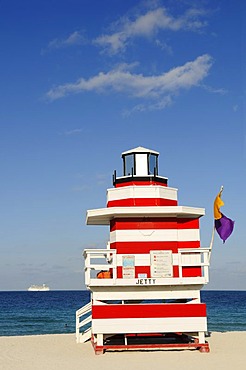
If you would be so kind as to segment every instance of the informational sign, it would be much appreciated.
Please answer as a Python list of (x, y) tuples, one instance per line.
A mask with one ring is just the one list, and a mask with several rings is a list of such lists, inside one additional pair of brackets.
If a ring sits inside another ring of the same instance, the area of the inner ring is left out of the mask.
[(173, 272), (172, 255), (172, 251), (170, 250), (165, 251), (157, 250), (151, 250), (150, 253), (151, 273), (151, 277), (154, 278), (164, 278), (173, 277)]
[(122, 277), (128, 279), (134, 279), (135, 277), (135, 256), (133, 255), (124, 255), (126, 256), (122, 256)]

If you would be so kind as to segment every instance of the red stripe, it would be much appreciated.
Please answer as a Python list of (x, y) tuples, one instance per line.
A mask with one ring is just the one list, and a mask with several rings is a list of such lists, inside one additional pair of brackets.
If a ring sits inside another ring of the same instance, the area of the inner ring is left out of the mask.
[(186, 218), (179, 218), (177, 219), (178, 223), (178, 229), (199, 229), (199, 219), (197, 218), (192, 219)]
[(178, 278), (179, 276), (179, 266), (175, 265), (174, 267), (173, 265), (173, 276), (174, 278)]
[(107, 204), (107, 207), (125, 207), (130, 206), (128, 207), (135, 206), (142, 206), (140, 207), (149, 206), (177, 206), (178, 202), (175, 200), (160, 198), (128, 198), (124, 199), (121, 199), (109, 201)]
[(107, 319), (140, 318), (164, 318), (187, 317), (206, 317), (206, 304), (183, 304), (128, 304), (96, 305), (92, 305), (92, 319)]
[(144, 218), (140, 218), (128, 219), (130, 218), (122, 219), (116, 219), (111, 221), (110, 226), (110, 231), (119, 230), (123, 230), (154, 229), (178, 229), (177, 222), (175, 219), (165, 219), (157, 218), (153, 219), (142, 217)]
[(149, 180), (151, 181), (133, 181), (118, 183), (116, 183), (115, 187), (118, 188), (118, 187), (133, 186), (143, 186), (147, 185), (147, 186), (151, 185), (155, 185), (167, 187), (167, 184), (166, 184), (162, 182), (155, 181)]
[(202, 275), (202, 271), (201, 267), (183, 267), (182, 269), (182, 273), (183, 277), (201, 277)]
[(186, 242), (115, 242), (110, 244), (110, 248), (112, 249), (116, 249), (118, 254), (141, 254), (146, 253), (144, 254), (150, 253), (151, 250), (170, 250), (174, 253), (178, 253), (178, 248), (199, 248), (200, 246), (200, 241), (188, 241)]
[(110, 225), (110, 231), (121, 230), (128, 230), (149, 229), (199, 229), (199, 219), (187, 219), (165, 218), (153, 218), (143, 217), (141, 218), (119, 218), (111, 220)]

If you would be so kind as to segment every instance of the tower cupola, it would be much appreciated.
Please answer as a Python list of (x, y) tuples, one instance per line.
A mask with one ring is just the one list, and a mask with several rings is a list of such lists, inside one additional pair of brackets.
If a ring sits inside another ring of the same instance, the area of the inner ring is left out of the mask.
[(116, 187), (119, 186), (124, 186), (123, 183), (129, 183), (129, 181), (135, 185), (140, 185), (144, 182), (149, 183), (154, 181), (155, 184), (160, 183), (160, 185), (167, 186), (167, 178), (158, 176), (158, 162), (159, 152), (139, 146), (133, 149), (126, 151), (122, 153), (123, 165), (123, 177), (116, 177), (116, 171), (114, 171), (113, 179), (113, 183)]
[(124, 176), (131, 176), (129, 175), (141, 176), (158, 175), (158, 158), (159, 154), (158, 152), (141, 147), (136, 148), (122, 153), (123, 163), (123, 172)]

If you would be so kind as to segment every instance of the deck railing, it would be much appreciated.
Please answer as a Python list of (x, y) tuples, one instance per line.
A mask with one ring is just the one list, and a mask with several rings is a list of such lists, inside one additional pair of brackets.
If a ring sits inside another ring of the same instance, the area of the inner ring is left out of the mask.
[(209, 279), (209, 259), (210, 249), (208, 248), (189, 248), (185, 249), (178, 249), (179, 271), (179, 277), (183, 279), (183, 267), (201, 267), (202, 271), (202, 277), (204, 277), (205, 283), (208, 283)]
[[(173, 266), (178, 266), (179, 277), (172, 277), (156, 279), (158, 285), (164, 284), (171, 285), (188, 283), (189, 284), (196, 283), (207, 284), (209, 280), (209, 260), (210, 248), (184, 248), (178, 249), (178, 253), (173, 254), (173, 260), (172, 262)], [(85, 283), (87, 287), (92, 284), (103, 285), (116, 285), (120, 284), (127, 285), (135, 284), (135, 279), (123, 279), (117, 277), (117, 266), (121, 266), (123, 265), (119, 262), (122, 255), (117, 255), (116, 249), (84, 249), (85, 267)], [(200, 276), (192, 277), (183, 276), (183, 268), (187, 267), (191, 268), (196, 267), (200, 268), (201, 273)], [(107, 271), (111, 271), (112, 274), (110, 279), (97, 279), (96, 276), (100, 270)], [(147, 259), (144, 266), (149, 266), (151, 260)]]
[(107, 271), (111, 270), (112, 272), (112, 279), (114, 283), (117, 276), (116, 253), (116, 249), (86, 249), (85, 251), (84, 249), (85, 267), (85, 284), (89, 286), (92, 276), (92, 272), (98, 272), (101, 270)]

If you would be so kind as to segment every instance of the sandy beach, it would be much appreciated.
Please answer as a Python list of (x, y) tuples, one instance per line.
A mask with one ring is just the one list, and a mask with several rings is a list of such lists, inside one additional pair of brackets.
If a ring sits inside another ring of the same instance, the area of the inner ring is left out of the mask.
[(150, 369), (154, 367), (155, 370), (169, 368), (173, 370), (179, 369), (190, 369), (198, 366), (200, 370), (207, 369), (211, 370), (214, 369), (234, 369), (236, 370), (245, 368), (245, 356), (246, 332), (231, 332), (221, 333), (215, 332), (207, 339), (210, 346), (210, 353), (201, 353), (196, 350), (162, 351), (141, 351), (107, 352), (102, 355), (95, 355), (91, 343), (77, 344), (75, 338), (75, 334), (48, 335), (5, 337), (0, 337), (0, 368), (3, 370), (37, 370), (56, 369), (63, 370), (68, 369), (77, 370), (85, 369), (89, 370), (102, 369), (115, 369), (119, 370), (134, 369)]

